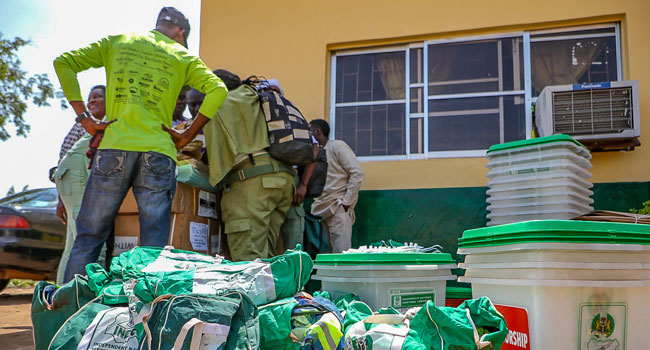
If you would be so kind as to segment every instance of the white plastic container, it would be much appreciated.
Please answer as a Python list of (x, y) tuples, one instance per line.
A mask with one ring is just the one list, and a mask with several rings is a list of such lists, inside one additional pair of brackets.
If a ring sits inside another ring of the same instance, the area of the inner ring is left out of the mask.
[(552, 206), (552, 208), (543, 208), (532, 207), (524, 208), (496, 209), (487, 214), (487, 218), (491, 220), (486, 224), (490, 226), (508, 224), (510, 223), (537, 220), (568, 220), (585, 214), (591, 211), (591, 208), (586, 208), (576, 203), (569, 203), (564, 206)]
[(446, 295), (446, 280), (455, 280), (456, 276), (451, 274), (451, 269), (458, 267), (450, 254), (442, 253), (352, 253), (350, 254), (320, 254), (316, 257), (314, 268), (318, 272), (312, 279), (321, 281), (321, 290), (328, 291), (335, 298), (348, 293), (355, 293), (374, 310), (384, 307), (391, 307), (403, 311), (412, 307), (419, 307), (429, 300), (434, 300), (435, 305), (444, 306)]
[[(512, 167), (513, 166), (521, 166), (540, 163), (539, 162), (558, 160), (564, 160), (576, 163), (588, 170), (592, 167), (588, 161), (589, 159), (565, 149), (556, 149), (546, 152), (524, 153), (517, 154), (501, 158), (503, 159), (490, 159), (487, 165), (488, 168), (493, 170)], [(582, 162), (583, 160), (587, 160), (587, 162)]]
[(545, 172), (529, 174), (523, 174), (504, 176), (490, 180), (488, 183), (488, 187), (493, 191), (510, 190), (514, 188), (521, 190), (524, 188), (533, 188), (537, 186), (555, 186), (555, 185), (567, 183), (585, 190), (589, 190), (593, 186), (590, 182), (583, 178), (578, 177), (575, 173), (567, 170), (556, 170), (552, 172)]
[(575, 140), (571, 139), (566, 135), (555, 135), (554, 139), (550, 137), (546, 138), (538, 138), (531, 141), (516, 141), (515, 147), (506, 147), (494, 148), (486, 155), (490, 161), (496, 161), (501, 159), (508, 158), (521, 154), (534, 153), (539, 153), (552, 152), (558, 149), (565, 150), (588, 159), (591, 159), (591, 154), (587, 149), (577, 144)]
[(496, 198), (503, 197), (518, 196), (513, 198), (522, 198), (520, 196), (542, 196), (551, 193), (566, 193), (570, 195), (583, 197), (589, 197), (593, 195), (592, 191), (588, 189), (587, 185), (581, 186), (572, 181), (561, 178), (556, 181), (550, 182), (538, 183), (537, 181), (522, 185), (518, 182), (514, 184), (509, 183), (505, 186), (494, 188), (491, 187), (487, 192), (488, 196), (488, 203), (490, 203)]
[(473, 297), (488, 296), (494, 304), (527, 309), (530, 349), (642, 349), (647, 347), (647, 325), (650, 319), (650, 225), (598, 222), (549, 220), (525, 222), (466, 231), (459, 241), (459, 254), (466, 254), (465, 261), (459, 267), (467, 269), (458, 281), (471, 283)]
[(580, 178), (585, 180), (591, 178), (592, 174), (588, 171), (589, 167), (585, 167), (585, 163), (591, 164), (587, 160), (580, 158), (576, 158), (580, 160), (576, 163), (566, 160), (549, 160), (540, 162), (533, 164), (516, 165), (509, 167), (494, 169), (488, 172), (487, 177), (491, 179), (499, 179), (510, 176), (517, 176), (537, 174), (551, 174), (555, 172), (565, 172), (567, 171), (576, 175)]

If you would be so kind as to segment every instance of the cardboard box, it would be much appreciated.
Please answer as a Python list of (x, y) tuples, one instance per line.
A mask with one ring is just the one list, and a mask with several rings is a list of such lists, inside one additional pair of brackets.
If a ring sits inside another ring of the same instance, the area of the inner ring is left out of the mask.
[[(223, 255), (223, 249), (222, 224), (219, 220), (188, 214), (184, 214), (172, 213), (172, 219), (168, 244), (174, 246), (174, 248), (203, 253), (213, 255), (218, 254)], [(130, 249), (140, 244), (139, 236), (140, 232), (139, 222), (139, 218), (137, 214), (127, 214), (119, 213), (115, 222), (115, 242), (113, 255), (117, 256), (121, 253)]]
[(115, 239), (114, 243), (113, 256), (117, 256), (123, 252), (127, 251), (138, 245), (139, 245), (139, 216), (136, 214), (118, 214), (115, 221)]
[[(216, 219), (219, 219), (220, 205), (220, 193), (209, 192), (177, 181), (177, 186), (171, 209), (173, 213), (184, 214), (188, 214)], [(139, 212), (135, 198), (131, 188), (125, 198), (119, 210), (119, 214), (136, 214)]]
[(187, 214), (172, 214), (172, 226), (170, 232), (170, 243), (176, 248), (191, 251), (199, 252), (207, 254), (211, 254), (211, 240), (215, 235), (217, 240), (221, 230), (221, 224), (218, 220)]

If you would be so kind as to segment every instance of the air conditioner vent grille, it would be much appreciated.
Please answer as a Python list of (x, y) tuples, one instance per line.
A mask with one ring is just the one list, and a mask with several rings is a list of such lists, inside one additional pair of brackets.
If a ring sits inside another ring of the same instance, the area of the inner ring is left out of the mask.
[(553, 92), (553, 120), (555, 133), (562, 133), (574, 135), (592, 135), (606, 133), (618, 133), (624, 130), (628, 130), (634, 127), (633, 122), (632, 87), (616, 88)]

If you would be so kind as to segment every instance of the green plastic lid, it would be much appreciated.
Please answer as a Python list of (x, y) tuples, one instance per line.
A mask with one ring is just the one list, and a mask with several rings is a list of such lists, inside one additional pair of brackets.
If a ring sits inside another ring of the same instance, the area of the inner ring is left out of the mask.
[(603, 244), (650, 244), (650, 225), (640, 224), (566, 220), (535, 220), (475, 229), (465, 231), (459, 241), (459, 248), (494, 246), (538, 242), (553, 242)]
[(431, 265), (454, 264), (457, 262), (451, 258), (451, 254), (447, 253), (350, 253), (344, 254), (340, 253), (338, 254), (318, 254), (315, 260), (315, 264), (328, 265)]
[(471, 287), (455, 287), (447, 286), (446, 289), (446, 298), (449, 299), (471, 299), (472, 297), (472, 291)]
[(568, 135), (564, 134), (558, 134), (545, 137), (542, 137), (525, 140), (516, 141), (500, 144), (493, 145), (488, 149), (487, 153), (506, 150), (535, 145), (551, 143), (556, 142), (571, 142), (581, 147), (586, 147), (579, 142), (572, 138)]

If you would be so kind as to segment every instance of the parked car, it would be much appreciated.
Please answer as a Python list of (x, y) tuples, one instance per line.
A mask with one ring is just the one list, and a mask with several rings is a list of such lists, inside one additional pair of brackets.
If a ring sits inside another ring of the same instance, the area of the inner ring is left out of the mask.
[(6, 286), (11, 278), (16, 278), (38, 280), (55, 280), (60, 259), (64, 248), (66, 232), (66, 226), (56, 217), (56, 209), (58, 198), (56, 188), (42, 188), (29, 190), (0, 199), (0, 291)]

